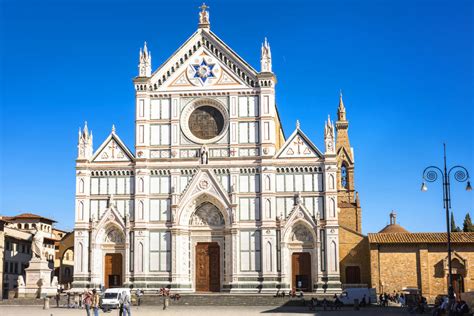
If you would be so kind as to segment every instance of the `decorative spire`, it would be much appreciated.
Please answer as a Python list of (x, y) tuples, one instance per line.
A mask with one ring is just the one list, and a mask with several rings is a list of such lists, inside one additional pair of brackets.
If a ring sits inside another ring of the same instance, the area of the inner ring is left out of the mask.
[(347, 120), (346, 119), (346, 110), (343, 102), (343, 98), (342, 89), (340, 92), (339, 102), (338, 111), (338, 120), (343, 121)]
[(331, 154), (335, 153), (335, 147), (334, 140), (335, 142), (334, 133), (334, 125), (331, 121), (330, 117), (328, 114), (328, 119), (326, 123), (325, 124), (325, 131), (324, 136), (326, 153), (330, 153)]
[(300, 129), (300, 121), (298, 120), (296, 120), (296, 129)]
[(261, 53), (261, 72), (272, 72), (272, 65), (271, 52), (270, 45), (268, 42), (266, 36), (263, 43), (262, 42)]
[(116, 129), (114, 124), (112, 124), (111, 132), (114, 133), (116, 132)]
[(199, 21), (198, 28), (204, 28), (209, 29), (210, 27), (209, 12), (207, 9), (211, 8), (204, 3), (199, 7), (201, 10), (199, 14)]
[(143, 51), (141, 47), (139, 53), (139, 63), (138, 67), (139, 71), (139, 77), (150, 77), (151, 75), (151, 52), (148, 51), (147, 44), (145, 40)]
[(79, 128), (78, 150), (78, 159), (88, 159), (92, 157), (92, 153), (93, 141), (92, 131), (89, 131), (87, 124), (87, 122), (85, 122), (84, 127), (81, 132), (81, 128)]

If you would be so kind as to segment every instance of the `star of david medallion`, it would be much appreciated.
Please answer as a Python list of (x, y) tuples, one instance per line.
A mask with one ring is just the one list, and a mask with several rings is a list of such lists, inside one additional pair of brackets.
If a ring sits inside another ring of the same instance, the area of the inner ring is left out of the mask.
[(213, 63), (211, 57), (203, 57), (200, 59), (196, 59), (194, 64), (191, 64), (189, 69), (187, 73), (190, 80), (194, 85), (202, 85), (211, 84), (211, 79), (216, 79), (219, 72), (219, 66), (215, 63)]

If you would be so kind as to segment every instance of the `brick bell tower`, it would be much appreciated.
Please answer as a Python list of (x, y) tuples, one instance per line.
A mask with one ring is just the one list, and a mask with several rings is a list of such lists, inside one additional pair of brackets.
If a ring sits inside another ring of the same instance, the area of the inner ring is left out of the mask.
[(339, 224), (347, 228), (355, 231), (361, 233), (361, 211), (358, 193), (355, 189), (354, 182), (354, 154), (353, 149), (350, 145), (348, 132), (349, 122), (346, 118), (346, 110), (343, 102), (342, 93), (340, 93), (339, 104), (337, 114), (336, 128), (337, 132), (336, 151), (338, 166), (337, 180), (338, 198), (338, 206), (340, 210), (339, 217)]

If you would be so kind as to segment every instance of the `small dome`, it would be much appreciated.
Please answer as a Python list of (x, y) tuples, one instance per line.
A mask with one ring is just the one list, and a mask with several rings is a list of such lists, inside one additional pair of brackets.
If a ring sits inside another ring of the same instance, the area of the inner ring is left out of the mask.
[(386, 226), (381, 230), (380, 229), (379, 233), (410, 233), (406, 229), (401, 226), (397, 224), (390, 224)]

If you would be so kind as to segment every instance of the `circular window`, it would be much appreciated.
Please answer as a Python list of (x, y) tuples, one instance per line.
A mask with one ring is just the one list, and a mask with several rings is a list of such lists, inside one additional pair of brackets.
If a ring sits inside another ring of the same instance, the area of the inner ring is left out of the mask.
[(222, 131), (224, 126), (224, 118), (221, 112), (217, 108), (210, 106), (207, 105), (196, 108), (190, 115), (188, 122), (188, 125), (190, 130), (194, 136), (200, 139), (207, 140), (217, 137)]
[(206, 98), (195, 100), (185, 106), (181, 114), (180, 125), (183, 132), (188, 139), (199, 144), (208, 144), (217, 142), (225, 135), (229, 125), (229, 117), (227, 108), (216, 99)]

